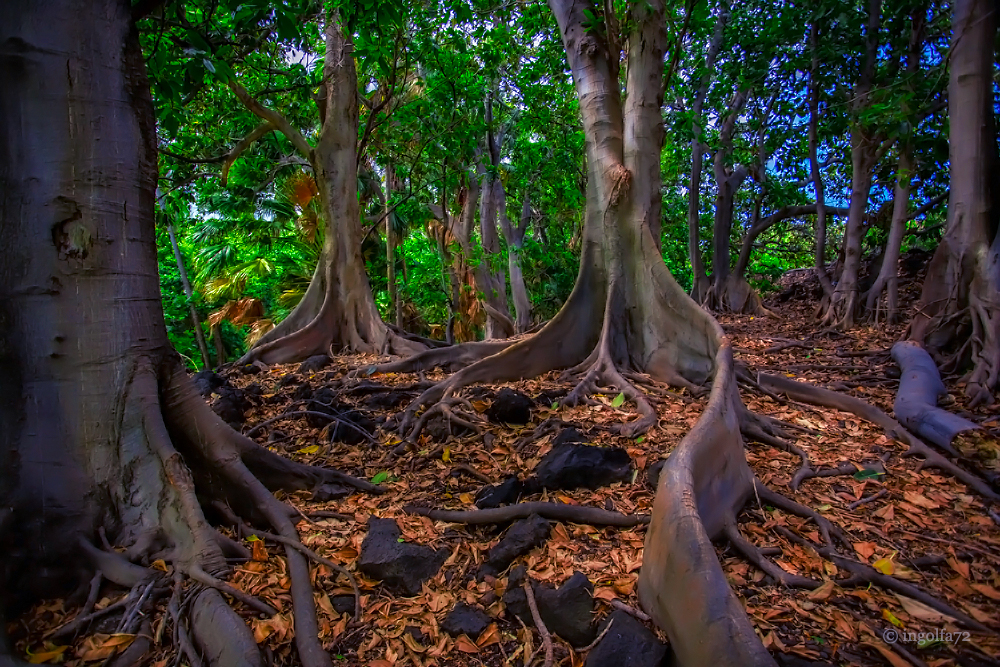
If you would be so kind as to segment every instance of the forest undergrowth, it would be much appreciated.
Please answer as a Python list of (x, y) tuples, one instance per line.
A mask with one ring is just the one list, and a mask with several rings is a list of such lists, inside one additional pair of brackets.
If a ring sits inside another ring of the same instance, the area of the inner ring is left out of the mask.
[[(321, 639), (337, 665), (439, 665), (522, 665), (531, 655), (540, 664), (545, 645), (534, 624), (511, 614), (523, 569), (535, 581), (558, 589), (579, 571), (589, 582), (594, 622), (617, 609), (639, 610), (636, 583), (643, 556), (644, 523), (654, 499), (655, 464), (668, 455), (700, 416), (708, 397), (664, 388), (650, 397), (660, 417), (656, 426), (638, 439), (615, 435), (606, 427), (636, 418), (624, 396), (601, 396), (597, 405), (568, 408), (559, 403), (570, 387), (554, 372), (534, 380), (464, 389), (452, 410), (429, 417), (413, 442), (401, 442), (391, 429), (395, 415), (442, 373), (366, 375), (382, 356), (344, 356), (324, 364), (243, 367), (202, 385), (219, 415), (271, 449), (305, 464), (332, 466), (380, 485), (386, 493), (334, 492), (323, 498), (304, 492), (282, 498), (303, 512), (297, 527), (306, 548), (348, 569), (360, 590), (360, 613), (356, 615), (352, 583), (325, 565), (312, 564)], [(717, 545), (718, 556), (760, 637), (781, 664), (920, 665), (989, 665), (1000, 659), (1000, 519), (981, 496), (945, 471), (921, 467), (921, 457), (903, 457), (908, 447), (857, 415), (795, 402), (749, 384), (740, 392), (749, 410), (791, 423), (798, 453), (747, 439), (747, 458), (759, 480), (839, 525), (847, 534), (857, 560), (923, 590), (991, 630), (972, 630), (925, 604), (876, 585), (842, 590), (834, 581), (845, 574), (802, 541), (819, 542), (816, 524), (755, 500), (741, 513), (739, 531), (786, 573), (824, 581), (814, 591), (785, 587), (749, 562), (729, 544)], [(847, 333), (820, 329), (811, 315), (815, 305), (800, 284), (768, 304), (778, 318), (729, 315), (719, 318), (750, 378), (757, 372), (771, 373), (846, 392), (891, 413), (899, 374), (888, 353), (906, 325), (859, 328)], [(9, 628), (17, 647), (32, 663), (107, 664), (137, 638), (120, 632), (130, 591), (99, 584), (95, 600), (65, 599), (41, 603)], [(273, 665), (296, 664), (288, 575), (281, 545), (245, 526), (227, 533), (250, 548), (252, 559), (236, 563), (230, 584), (279, 610), (269, 619), (233, 600)], [(543, 536), (508, 568), (494, 550), (511, 517), (477, 525), (433, 519), (427, 509), (473, 511), (486, 486), (507, 483), (496, 492), (505, 499), (596, 508), (628, 517), (620, 527), (550, 519)], [(432, 546), (440, 567), (421, 582), (379, 582), (362, 563), (370, 516), (396, 520), (399, 544)], [(965, 467), (1000, 487), (1000, 405), (968, 409), (956, 377), (946, 377), (949, 408), (982, 425), (982, 434), (955, 440)], [(621, 448), (610, 455), (621, 482), (565, 474), (547, 489), (532, 481), (540, 465), (552, 471), (553, 452), (564, 445)], [(145, 663), (161, 667), (177, 664), (165, 602), (148, 618), (153, 648)], [(446, 618), (458, 602), (485, 612), (475, 633), (448, 633)], [(553, 635), (552, 664), (583, 665), (590, 647)], [(94, 617), (68, 633), (63, 629), (83, 613)], [(603, 627), (595, 623), (586, 629), (598, 645)], [(809, 457), (809, 473), (804, 475), (800, 451)], [(227, 526), (224, 507), (213, 520)], [(510, 389), (530, 399), (510, 398)]]

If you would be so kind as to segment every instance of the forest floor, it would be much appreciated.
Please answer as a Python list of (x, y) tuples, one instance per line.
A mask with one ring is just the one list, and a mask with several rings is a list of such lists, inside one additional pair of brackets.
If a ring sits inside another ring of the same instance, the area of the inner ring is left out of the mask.
[[(313, 567), (322, 639), (338, 665), (439, 665), (520, 665), (541, 644), (530, 617), (525, 625), (506, 610), (513, 577), (506, 569), (491, 576), (481, 569), (508, 524), (475, 526), (437, 521), (404, 511), (406, 505), (471, 511), (482, 487), (516, 475), (526, 479), (551, 450), (563, 424), (576, 426), (584, 442), (625, 450), (632, 466), (624, 481), (598, 488), (548, 489), (520, 498), (604, 508), (630, 515), (649, 514), (654, 496), (649, 467), (669, 454), (699, 417), (707, 399), (678, 392), (656, 397), (660, 423), (640, 439), (616, 436), (601, 427), (635, 418), (628, 404), (609, 396), (596, 406), (568, 408), (558, 405), (567, 388), (555, 373), (533, 380), (465, 390), (481, 434), (439, 419), (430, 421), (413, 449), (403, 452), (397, 437), (373, 426), (404, 407), (416, 393), (415, 384), (444, 377), (443, 373), (348, 378), (349, 371), (379, 361), (373, 357), (340, 357), (316, 372), (298, 372), (297, 366), (276, 366), (254, 374), (232, 373), (228, 379), (244, 402), (236, 425), (273, 449), (305, 463), (331, 466), (386, 487), (385, 495), (354, 494), (321, 502), (306, 492), (283, 497), (309, 516), (297, 525), (305, 545), (350, 569), (362, 591), (361, 622), (352, 621), (351, 586), (324, 566)], [(746, 455), (760, 480), (842, 526), (853, 543), (856, 558), (923, 589), (996, 631), (1000, 629), (1000, 530), (975, 492), (942, 471), (920, 468), (920, 458), (902, 458), (905, 446), (853, 415), (742, 391), (747, 407), (805, 428), (794, 443), (809, 454), (815, 468), (847, 468), (836, 476), (811, 478), (794, 491), (788, 485), (801, 463), (796, 456), (750, 441)], [(843, 590), (836, 585), (837, 567), (788, 538), (788, 532), (815, 539), (815, 525), (752, 500), (741, 516), (740, 531), (759, 547), (777, 547), (775, 561), (786, 571), (829, 581), (812, 592), (781, 587), (723, 543), (717, 547), (722, 566), (763, 640), (783, 665), (1000, 665), (1000, 635), (969, 631), (921, 603), (875, 586)], [(896, 383), (888, 350), (902, 332), (902, 326), (861, 328), (846, 334), (818, 330), (812, 318), (813, 301), (795, 298), (771, 305), (779, 317), (721, 316), (741, 362), (756, 370), (778, 373), (849, 392), (891, 413)], [(558, 587), (579, 571), (593, 586), (593, 616), (604, 617), (619, 603), (638, 609), (636, 583), (643, 556), (644, 526), (620, 528), (551, 521), (546, 541), (514, 560), (537, 582)], [(281, 612), (268, 620), (236, 604), (274, 665), (296, 665), (288, 578), (280, 545), (252, 542), (254, 560), (237, 565), (232, 584), (269, 602)], [(113, 613), (62, 648), (46, 640), (79, 610), (58, 599), (41, 604), (9, 629), (19, 648), (38, 662), (98, 664), (130, 641), (115, 634)], [(437, 548), (444, 565), (413, 595), (365, 575), (359, 567), (371, 516), (395, 519), (401, 532), (398, 543)], [(957, 378), (944, 378), (956, 402), (948, 408), (971, 416), (995, 437), (958, 443), (981, 473), (998, 474), (1000, 404), (967, 411)], [(534, 399), (528, 424), (496, 423), (491, 406), (501, 388), (516, 390)], [(324, 403), (337, 403), (343, 417), (372, 432), (372, 442), (320, 417), (293, 416), (253, 429), (280, 414), (321, 408)], [(458, 601), (486, 612), (474, 636), (446, 633), (441, 624)], [(588, 655), (556, 637), (555, 664), (581, 666)], [(159, 667), (175, 664), (173, 649), (165, 644), (148, 662)], [(97, 608), (108, 606), (128, 592), (107, 588)], [(160, 630), (168, 617), (160, 609), (152, 627)]]

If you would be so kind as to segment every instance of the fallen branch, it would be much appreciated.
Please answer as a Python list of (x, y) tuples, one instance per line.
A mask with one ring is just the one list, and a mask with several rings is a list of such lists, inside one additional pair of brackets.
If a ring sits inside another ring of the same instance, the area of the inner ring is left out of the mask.
[(525, 581), (522, 585), (526, 595), (528, 605), (534, 622), (542, 638), (545, 654), (545, 659), (542, 667), (551, 667), (553, 660), (553, 645), (551, 635), (544, 623), (538, 609), (531, 586), (530, 581)]
[(862, 505), (867, 504), (887, 495), (888, 491), (883, 489), (871, 496), (860, 499), (848, 505), (848, 510), (854, 510)]
[(454, 510), (445, 510), (409, 505), (403, 507), (405, 512), (429, 517), (433, 520), (473, 525), (502, 523), (518, 519), (526, 518), (532, 514), (536, 514), (544, 518), (559, 521), (602, 526), (631, 527), (650, 523), (649, 515), (628, 515), (598, 508), (537, 501), (516, 504), (498, 508), (466, 511)]

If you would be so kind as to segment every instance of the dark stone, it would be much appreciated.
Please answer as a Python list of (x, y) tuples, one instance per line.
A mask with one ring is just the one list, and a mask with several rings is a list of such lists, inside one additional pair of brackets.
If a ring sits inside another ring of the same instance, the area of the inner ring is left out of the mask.
[(835, 667), (830, 663), (825, 661), (815, 662), (792, 655), (780, 653), (776, 653), (774, 656), (777, 663), (780, 667)]
[(564, 389), (552, 389), (541, 392), (537, 395), (534, 400), (537, 405), (549, 407), (554, 403), (561, 402), (563, 398), (567, 395), (568, 390)]
[(355, 597), (352, 595), (339, 595), (331, 597), (331, 602), (333, 607), (336, 612), (341, 614), (346, 613), (353, 615), (355, 608)]
[(440, 569), (449, 554), (447, 549), (436, 550), (430, 547), (400, 541), (401, 533), (395, 520), (370, 517), (368, 523), (368, 533), (363, 541), (358, 563), (359, 569), (368, 577), (382, 581), (388, 588), (400, 590), (408, 596), (420, 594), (422, 583), (435, 575)]
[(531, 410), (534, 406), (534, 402), (526, 394), (507, 388), (503, 388), (496, 395), (490, 407), (485, 413), (490, 422), (497, 424), (528, 424), (531, 419)]
[(248, 385), (243, 389), (246, 395), (258, 398), (263, 395), (263, 388), (257, 383), (255, 382)]
[(211, 370), (203, 370), (193, 376), (193, 380), (197, 389), (201, 395), (205, 397), (209, 396), (218, 388), (229, 384), (227, 380)]
[(502, 505), (516, 503), (522, 493), (523, 487), (523, 483), (515, 476), (510, 476), (499, 484), (485, 486), (477, 493), (475, 501), (476, 506), (483, 509), (500, 507)]
[(341, 420), (332, 423), (329, 433), (331, 441), (354, 445), (369, 441), (364, 434), (371, 436), (376, 427), (376, 423), (364, 413), (357, 410), (348, 410), (337, 415), (336, 419)]
[(302, 374), (315, 373), (327, 366), (332, 360), (325, 354), (311, 356), (301, 363), (296, 372)]
[(560, 444), (554, 446), (542, 459), (535, 470), (534, 481), (538, 487), (552, 489), (597, 488), (621, 481), (629, 481), (632, 473), (632, 462), (627, 452), (621, 448), (611, 448), (577, 444)]
[[(582, 572), (576, 572), (558, 590), (532, 581), (532, 587), (540, 615), (547, 628), (553, 633), (567, 641), (575, 647), (587, 646), (596, 635), (592, 622), (594, 605), (592, 584)], [(513, 569), (509, 577), (507, 590), (503, 597), (507, 610), (517, 616), (529, 626), (534, 624), (522, 585), (525, 575), (524, 567), (519, 566)]]
[(423, 430), (423, 434), (428, 436), (431, 441), (438, 442), (445, 442), (450, 436), (463, 437), (473, 432), (464, 426), (453, 422), (440, 414), (436, 414), (427, 421)]
[(557, 446), (565, 444), (578, 443), (587, 443), (588, 439), (574, 427), (568, 427), (561, 430), (553, 441), (553, 446)]
[(448, 614), (441, 623), (441, 629), (453, 636), (464, 634), (474, 639), (480, 635), (489, 625), (493, 621), (488, 615), (478, 608), (460, 601)]
[[(312, 399), (307, 404), (307, 410), (313, 412), (321, 413), (327, 415), (336, 416), (351, 409), (350, 406), (338, 400), (338, 392), (328, 387), (321, 387), (313, 393)], [(322, 428), (332, 421), (324, 418), (313, 415), (307, 415), (306, 420), (309, 425), (314, 428)]]
[(303, 383), (296, 387), (291, 395), (292, 399), (298, 401), (307, 400), (313, 397), (313, 388), (308, 384)]
[(287, 438), (287, 434), (285, 432), (278, 429), (275, 429), (268, 434), (267, 442), (273, 442), (279, 440), (283, 440)]
[(362, 401), (362, 405), (369, 410), (390, 410), (395, 409), (408, 402), (414, 397), (413, 393), (401, 391), (392, 390), (372, 394), (368, 396)]
[(527, 518), (516, 522), (508, 529), (499, 543), (488, 551), (486, 561), (480, 570), (481, 574), (494, 576), (507, 569), (514, 560), (520, 556), (543, 544), (548, 538), (550, 533), (550, 523), (545, 519), (537, 515), (533, 514)]
[(258, 365), (254, 364), (246, 364), (240, 368), (240, 372), (244, 375), (255, 375), (261, 373), (262, 369)]
[(403, 630), (415, 640), (417, 644), (423, 645), (429, 643), (429, 638), (418, 626), (408, 625)]
[(298, 384), (302, 382), (302, 378), (297, 374), (293, 373), (289, 373), (281, 378), (278, 383), (279, 387), (283, 387), (295, 384)]
[(222, 419), (231, 425), (241, 425), (245, 420), (245, 411), (251, 407), (242, 390), (233, 387), (223, 386), (217, 388), (216, 391), (220, 396), (212, 405), (213, 411)]
[(657, 638), (655, 634), (627, 612), (616, 610), (601, 623), (601, 632), (610, 621), (611, 626), (607, 633), (588, 655), (584, 665), (588, 667), (660, 667), (667, 664), (668, 647)]
[(313, 487), (311, 500), (315, 502), (324, 502), (341, 498), (351, 495), (355, 490), (346, 486), (331, 482), (326, 482)]

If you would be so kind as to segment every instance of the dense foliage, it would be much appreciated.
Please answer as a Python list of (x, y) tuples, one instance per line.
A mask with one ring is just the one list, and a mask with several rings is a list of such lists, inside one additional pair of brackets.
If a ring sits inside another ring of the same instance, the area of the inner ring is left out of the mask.
[[(543, 5), (458, 0), (409, 5), (361, 0), (338, 5), (353, 34), (360, 103), (358, 179), (365, 235), (363, 251), (374, 296), (385, 319), (394, 319), (387, 275), (395, 277), (406, 329), (440, 338), (449, 317), (476, 300), (454, 301), (449, 281), (462, 253), (453, 237), (441, 237), (432, 206), (458, 215), (472, 179), (500, 178), (506, 194), (506, 216), (516, 221), (528, 197), (531, 221), (520, 257), (535, 322), (551, 317), (567, 297), (576, 273), (586, 174), (577, 101), (553, 19)], [(896, 0), (883, 5), (873, 93), (862, 108), (850, 97), (863, 64), (867, 8), (838, 0), (807, 4), (686, 0), (668, 8), (670, 44), (664, 68), (666, 146), (662, 153), (662, 253), (671, 271), (687, 289), (693, 285), (688, 240), (693, 138), (706, 157), (698, 191), (697, 221), (703, 261), (712, 272), (711, 238), (718, 186), (711, 165), (718, 153), (725, 169), (744, 168), (748, 176), (735, 193), (730, 250), (735, 265), (745, 235), (756, 221), (788, 205), (806, 205), (817, 201), (808, 160), (809, 82), (815, 75), (819, 88), (818, 154), (828, 207), (846, 207), (852, 190), (851, 136), (861, 131), (884, 145), (875, 167), (863, 236), (865, 256), (874, 262), (886, 243), (901, 140), (912, 141), (916, 167), (910, 175), (912, 210), (946, 192), (947, 130), (942, 97), (949, 34), (948, 14), (938, 1)], [(310, 172), (282, 133), (270, 131), (256, 136), (259, 120), (233, 93), (234, 81), (262, 103), (277, 109), (311, 142), (318, 131), (322, 111), (314, 99), (322, 83), (324, 7), (313, 0), (266, 2), (205, 0), (171, 4), (140, 22), (158, 117), (163, 214), (175, 225), (206, 335), (211, 336), (209, 321), (219, 323), (229, 359), (287, 314), (307, 285), (325, 223), (310, 200)], [(804, 215), (777, 222), (754, 240), (746, 277), (759, 290), (773, 289), (784, 270), (813, 264), (813, 217)], [(167, 235), (160, 233), (160, 263), (164, 304), (175, 346), (197, 360), (190, 314)], [(910, 225), (903, 247), (932, 247), (940, 233), (945, 207), (932, 207)], [(914, 16), (922, 20), (920, 76), (907, 75), (904, 64)], [(837, 262), (845, 218), (828, 222), (826, 262)], [(386, 218), (394, 231), (394, 271), (386, 263)], [(478, 226), (472, 238), (475, 250), (462, 260), (471, 267), (482, 259)], [(501, 137), (497, 166), (484, 159), (488, 143)], [(509, 248), (501, 235), (499, 252), (487, 261), (505, 265)], [(482, 335), (482, 318), (469, 311), (470, 335)], [(698, 119), (691, 111), (702, 86), (705, 99)], [(728, 115), (736, 114), (732, 134), (721, 131)], [(475, 292), (475, 280), (464, 279), (463, 290)], [(595, 16), (594, 30), (606, 30), (606, 22)]]

